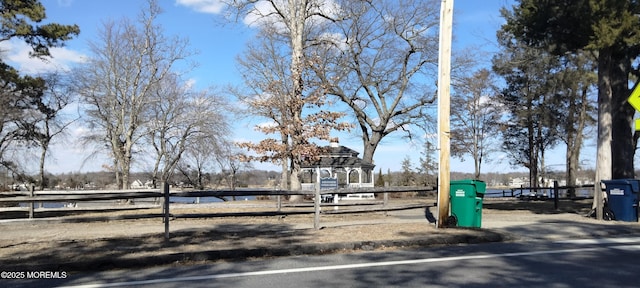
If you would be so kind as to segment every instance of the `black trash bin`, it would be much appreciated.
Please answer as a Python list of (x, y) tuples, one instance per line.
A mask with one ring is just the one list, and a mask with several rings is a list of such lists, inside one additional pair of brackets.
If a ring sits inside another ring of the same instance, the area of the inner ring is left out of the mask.
[(638, 222), (638, 194), (640, 191), (640, 180), (634, 179), (615, 179), (601, 181), (605, 184), (607, 196), (607, 201), (609, 209), (613, 212), (615, 220), (621, 221), (634, 222)]

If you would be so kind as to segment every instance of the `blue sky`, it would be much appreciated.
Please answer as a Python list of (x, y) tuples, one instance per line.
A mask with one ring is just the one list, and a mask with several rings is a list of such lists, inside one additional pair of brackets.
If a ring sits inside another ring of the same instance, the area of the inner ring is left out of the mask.
[[(188, 74), (197, 87), (202, 89), (212, 86), (224, 86), (228, 84), (239, 84), (240, 78), (236, 68), (236, 57), (245, 49), (245, 45), (252, 37), (254, 30), (241, 23), (224, 23), (217, 15), (219, 6), (216, 0), (158, 0), (164, 12), (159, 19), (168, 36), (178, 35), (189, 39), (191, 49), (198, 51), (197, 55), (192, 58), (199, 65)], [(125, 17), (133, 20), (147, 1), (141, 0), (41, 0), (47, 11), (47, 22), (79, 25), (81, 30), (79, 37), (67, 43), (67, 47), (51, 50), (54, 57), (49, 63), (27, 58), (27, 47), (17, 42), (3, 43), (2, 48), (6, 50), (4, 57), (13, 65), (22, 71), (35, 73), (58, 68), (68, 68), (78, 63), (84, 56), (89, 54), (88, 42), (98, 40), (97, 33), (106, 21), (117, 21)], [(503, 22), (498, 10), (505, 5), (513, 5), (514, 1), (500, 0), (456, 0), (454, 4), (454, 50), (472, 46), (485, 51), (495, 51), (495, 32)], [(71, 142), (59, 143), (54, 147), (54, 152), (47, 166), (49, 171), (55, 173), (78, 171), (94, 171), (101, 170), (100, 166), (108, 162), (102, 158), (84, 162), (89, 152)], [(417, 166), (421, 148), (398, 137), (383, 141), (376, 152), (375, 165), (385, 171), (389, 169), (396, 171), (400, 170), (402, 160), (408, 155)], [(259, 139), (264, 136), (253, 130), (255, 123), (248, 121), (235, 121), (234, 139)], [(483, 163), (483, 172), (513, 170), (505, 160)], [(339, 135), (341, 144), (362, 152), (362, 141), (356, 137), (343, 137)], [(461, 162), (452, 158), (452, 171), (473, 172), (473, 165), (471, 161)], [(559, 158), (547, 160), (548, 164), (564, 163), (564, 155), (557, 154)], [(260, 164), (255, 164), (256, 168), (271, 169), (277, 170), (279, 167)], [(81, 134), (84, 128), (76, 127), (69, 133), (73, 136)], [(486, 57), (487, 64), (490, 60), (490, 56)]]

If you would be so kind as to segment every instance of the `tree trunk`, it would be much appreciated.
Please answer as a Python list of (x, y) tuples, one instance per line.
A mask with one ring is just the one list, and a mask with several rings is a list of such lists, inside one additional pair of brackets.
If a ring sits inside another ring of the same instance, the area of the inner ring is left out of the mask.
[[(584, 87), (580, 96), (580, 106), (569, 109), (576, 109), (577, 114), (570, 112), (573, 117), (568, 120), (566, 155), (567, 186), (571, 187), (576, 186), (576, 178), (580, 163), (579, 164), (580, 156), (579, 158), (583, 140), (583, 132), (587, 119), (587, 112), (589, 105), (589, 101), (587, 100), (588, 88)], [(569, 188), (568, 193), (568, 197), (572, 198), (576, 196), (574, 188)], [(576, 115), (578, 124), (576, 128), (572, 123), (576, 120)]]
[(39, 168), (39, 175), (40, 181), (39, 190), (43, 190), (47, 186), (45, 182), (45, 162), (48, 149), (48, 141), (42, 143), (42, 148), (40, 157)]
[(374, 131), (370, 134), (372, 134), (370, 139), (368, 136), (368, 131), (366, 130), (366, 126), (361, 126), (363, 133), (362, 139), (363, 139), (364, 146), (362, 158), (364, 163), (373, 163), (373, 157), (376, 150), (382, 138), (382, 133)]
[(530, 187), (538, 187), (538, 159), (537, 146), (535, 141), (537, 137), (532, 117), (532, 108), (533, 106), (531, 98), (529, 100), (527, 109), (529, 114), (527, 117), (527, 133), (528, 141), (529, 163), (529, 177)]
[(612, 136), (611, 148), (612, 156), (612, 179), (619, 179), (634, 178), (634, 167), (633, 163), (635, 147), (633, 144), (633, 117), (635, 113), (635, 109), (627, 102), (630, 92), (628, 85), (630, 62), (626, 57), (616, 53), (611, 60), (616, 65), (611, 65), (611, 89), (612, 93), (611, 98)]
[[(302, 155), (299, 153), (293, 153), (291, 161), (290, 172), (289, 179), (290, 177), (290, 189), (293, 191), (302, 191), (300, 176), (302, 160)], [(293, 149), (296, 150), (296, 147), (303, 147), (305, 141), (302, 137), (302, 129), (301, 108), (300, 111), (297, 110), (293, 112), (294, 118), (293, 122), (298, 124), (293, 124), (300, 129), (294, 129), (292, 135)], [(300, 202), (305, 198), (301, 195), (293, 195), (290, 199), (290, 201), (295, 202)]]
[(118, 161), (114, 156), (113, 163), (113, 169), (112, 169), (115, 174), (115, 184), (118, 190), (119, 188), (120, 190), (122, 178), (121, 176), (120, 167), (118, 163)]
[[(283, 190), (288, 190), (289, 188), (289, 162), (290, 158), (288, 157), (284, 157), (281, 161), (281, 165), (282, 169), (281, 174), (281, 179), (280, 188)], [(281, 144), (288, 148), (288, 136), (285, 132), (283, 134), (281, 130)], [(287, 155), (289, 155), (288, 152)]]
[[(293, 90), (289, 104), (291, 109), (292, 122), (291, 137), (293, 147), (291, 148), (293, 152), (291, 161), (290, 188), (293, 191), (301, 191), (301, 185), (299, 176), (301, 169), (301, 156), (297, 149), (302, 147), (306, 139), (303, 139), (303, 133), (302, 110), (304, 106), (303, 92), (304, 90), (303, 74), (304, 66), (304, 45), (305, 41), (304, 34), (305, 23), (308, 16), (307, 5), (307, 0), (289, 0), (289, 25), (291, 41), (291, 51), (292, 55), (291, 62), (291, 77)], [(303, 197), (291, 197), (290, 201), (300, 201)]]
[(288, 190), (289, 188), (288, 182), (289, 180), (289, 175), (288, 170), (289, 172), (289, 166), (288, 159), (283, 159), (282, 162), (281, 166), (282, 166), (281, 178), (280, 189), (284, 190)]
[[(129, 184), (128, 186), (130, 173), (129, 166), (130, 165), (127, 165), (122, 167), (122, 184), (121, 188), (122, 190), (126, 190), (129, 189)], [(129, 161), (124, 161), (127, 162)]]
[(601, 220), (603, 217), (602, 211), (603, 203), (602, 201), (601, 180), (611, 179), (612, 173), (612, 144), (612, 119), (611, 108), (612, 100), (611, 73), (612, 62), (610, 49), (601, 49), (598, 59), (598, 129), (597, 146), (596, 173), (594, 189), (594, 201), (593, 206), (596, 210), (597, 219)]
[[(578, 142), (579, 135), (576, 131), (582, 131), (581, 127), (577, 129), (573, 124), (578, 117), (578, 126), (582, 127), (584, 119), (582, 118), (584, 113), (575, 106), (572, 100), (569, 105), (569, 108), (566, 126), (566, 148), (565, 159), (566, 167), (565, 165), (567, 186), (572, 187), (576, 185), (576, 178), (577, 166), (579, 159), (580, 146), (575, 147)], [(570, 198), (575, 197), (575, 188), (569, 188), (566, 195)], [(584, 107), (583, 105), (579, 107)]]

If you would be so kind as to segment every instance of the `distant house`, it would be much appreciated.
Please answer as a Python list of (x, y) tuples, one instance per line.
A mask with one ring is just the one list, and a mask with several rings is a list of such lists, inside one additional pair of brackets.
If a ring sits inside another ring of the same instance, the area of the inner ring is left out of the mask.
[(148, 180), (143, 183), (139, 179), (135, 181), (134, 180), (131, 184), (131, 189), (153, 189), (153, 181), (149, 180)]
[(524, 186), (528, 186), (529, 184), (529, 179), (525, 177), (519, 177), (515, 178), (512, 178), (509, 183), (509, 187), (519, 188)]
[(143, 183), (141, 180), (136, 180), (132, 182), (130, 186), (131, 189), (152, 189), (154, 188), (153, 181), (149, 180)]
[(91, 182), (87, 183), (86, 182), (83, 186), (83, 189), (88, 190), (93, 190), (97, 189), (97, 185), (95, 183)]
[(131, 189), (144, 189), (145, 187), (144, 183), (143, 182), (139, 180), (136, 180), (132, 182), (130, 186)]

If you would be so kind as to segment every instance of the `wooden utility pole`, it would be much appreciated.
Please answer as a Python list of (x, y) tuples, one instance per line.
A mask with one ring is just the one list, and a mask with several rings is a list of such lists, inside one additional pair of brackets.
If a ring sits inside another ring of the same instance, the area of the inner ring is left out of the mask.
[(449, 209), (450, 201), (449, 197), (450, 187), (450, 84), (452, 27), (453, 5), (453, 0), (442, 0), (441, 7), (439, 42), (439, 60), (437, 92), (438, 100), (438, 122), (439, 152), (438, 202), (438, 211), (437, 228), (444, 228), (447, 219), (449, 215)]

